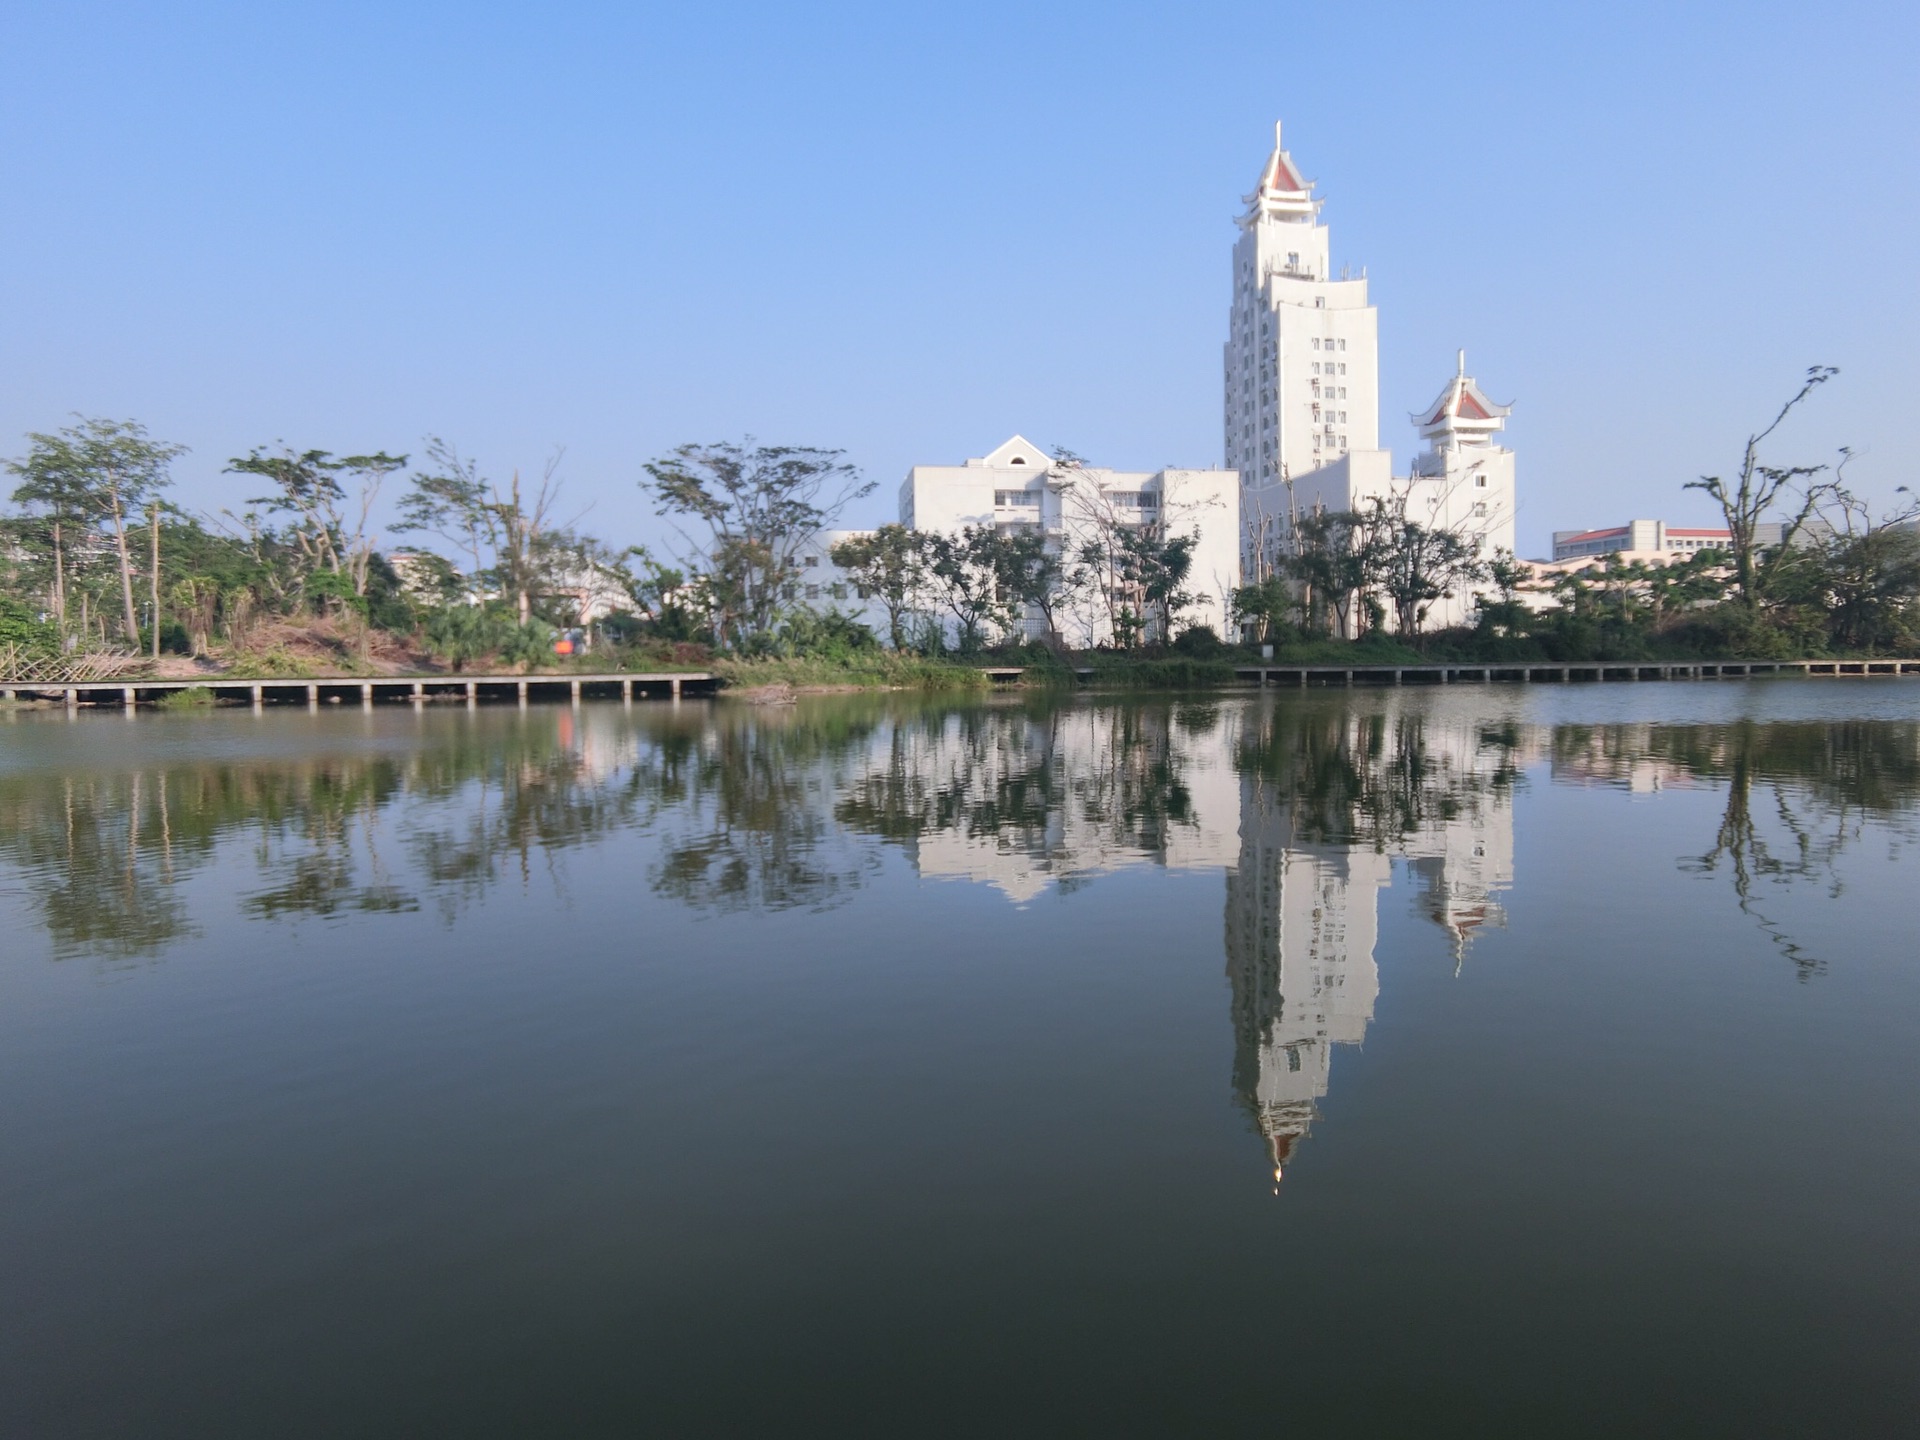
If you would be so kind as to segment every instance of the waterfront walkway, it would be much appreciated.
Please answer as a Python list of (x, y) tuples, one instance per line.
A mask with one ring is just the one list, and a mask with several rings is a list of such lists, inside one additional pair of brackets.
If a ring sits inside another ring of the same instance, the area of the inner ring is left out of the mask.
[(201, 678), (0, 685), (0, 700), (52, 700), (74, 710), (82, 706), (123, 706), (130, 710), (188, 690), (212, 691), (217, 699), (249, 701), (256, 712), (270, 705), (304, 705), (313, 710), (324, 704), (357, 703), (368, 710), (380, 703), (446, 703), (515, 702), (524, 707), (534, 700), (567, 700), (576, 705), (587, 699), (681, 698), (683, 694), (711, 695), (719, 688), (717, 675), (701, 672), (615, 673), (563, 675), (466, 675), (326, 678), (318, 679), (235, 679)]
[(1920, 659), (1855, 660), (1753, 661), (1662, 663), (1456, 663), (1429, 665), (1313, 666), (1256, 665), (1235, 668), (1236, 676), (1264, 687), (1436, 685), (1462, 683), (1551, 683), (1702, 680), (1767, 676), (1843, 677), (1920, 675)]
[[(356, 704), (368, 710), (377, 704), (516, 703), (523, 707), (535, 701), (633, 700), (716, 695), (719, 677), (708, 672), (609, 673), (564, 675), (479, 675), (256, 679), (186, 678), (182, 679), (0, 684), (0, 701), (52, 701), (74, 711), (83, 706), (136, 708), (188, 690), (211, 691), (218, 700), (249, 703), (256, 712), (269, 706)], [(1865, 660), (1620, 663), (1562, 663), (1309, 666), (1262, 664), (1234, 668), (1238, 680), (1263, 687), (1380, 687), (1461, 684), (1680, 681), (1778, 676), (1827, 677), (1920, 676), (1920, 659)], [(1026, 667), (981, 667), (996, 684), (1019, 683)], [(1093, 670), (1075, 672), (1083, 682), (1093, 680)]]

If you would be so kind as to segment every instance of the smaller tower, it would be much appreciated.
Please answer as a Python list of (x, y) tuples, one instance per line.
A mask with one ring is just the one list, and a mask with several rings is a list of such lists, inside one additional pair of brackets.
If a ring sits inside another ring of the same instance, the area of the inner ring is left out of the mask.
[[(1483, 559), (1515, 548), (1516, 491), (1514, 453), (1496, 442), (1513, 407), (1492, 401), (1466, 371), (1464, 350), (1458, 352), (1456, 372), (1433, 403), (1410, 417), (1428, 448), (1411, 463), (1407, 517), (1431, 528), (1445, 528), (1469, 538)], [(1469, 622), (1472, 616), (1474, 595), (1468, 594), (1435, 603), (1429, 622), (1435, 628)]]
[(1493, 403), (1466, 372), (1464, 349), (1457, 352), (1457, 372), (1435, 403), (1413, 418), (1422, 438), (1428, 442), (1429, 453), (1416, 462), (1416, 472), (1421, 462), (1443, 452), (1469, 447), (1480, 449), (1494, 448), (1493, 439), (1503, 428), (1512, 407)]

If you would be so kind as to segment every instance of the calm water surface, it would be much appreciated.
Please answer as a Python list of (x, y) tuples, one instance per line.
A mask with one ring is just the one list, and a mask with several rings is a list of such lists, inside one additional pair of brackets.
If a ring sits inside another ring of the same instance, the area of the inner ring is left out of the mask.
[(1920, 1430), (1920, 956), (1920, 687), (1911, 682), (1779, 682), (950, 706), (862, 696), (767, 710), (718, 706), (0, 718), (0, 1432), (9, 1435), (1894, 1435)]

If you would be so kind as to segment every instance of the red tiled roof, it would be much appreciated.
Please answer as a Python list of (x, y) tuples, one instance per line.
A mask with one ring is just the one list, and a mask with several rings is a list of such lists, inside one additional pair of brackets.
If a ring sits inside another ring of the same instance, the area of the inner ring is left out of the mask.
[(1276, 150), (1267, 184), (1271, 188), (1294, 191), (1304, 191), (1307, 187), (1290, 165), (1286, 157)]

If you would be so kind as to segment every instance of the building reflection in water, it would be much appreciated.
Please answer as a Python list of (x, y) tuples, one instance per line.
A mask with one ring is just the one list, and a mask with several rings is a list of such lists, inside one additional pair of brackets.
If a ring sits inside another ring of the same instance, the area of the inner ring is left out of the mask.
[(1020, 905), (1049, 890), (1072, 891), (1098, 876), (1141, 864), (1181, 870), (1232, 864), (1239, 792), (1231, 752), (1219, 742), (1225, 720), (1217, 704), (1049, 705), (970, 708), (914, 717), (889, 726), (879, 740), (879, 763), (847, 787), (835, 811), (842, 824), (898, 843), (921, 878), (986, 883)]
[(1495, 897), (1512, 883), (1512, 746), (1467, 726), (1438, 727), (1414, 713), (1324, 711), (1304, 715), (1277, 708), (1258, 718), (1243, 742), (1238, 857), (1226, 877), (1225, 944), (1235, 1043), (1232, 1084), (1270, 1150), (1276, 1183), (1315, 1119), (1316, 1103), (1328, 1092), (1335, 1045), (1361, 1043), (1380, 989), (1376, 952), (1379, 892), (1390, 885), (1396, 858), (1421, 883), (1420, 910), (1444, 930), (1457, 968), (1477, 932), (1505, 920)]
[(1513, 881), (1511, 789), (1517, 767), (1515, 737), (1434, 722), (1417, 707), (1385, 700), (1379, 708), (1144, 704), (956, 711), (893, 726), (881, 742), (885, 760), (847, 789), (837, 811), (843, 824), (883, 836), (903, 847), (920, 877), (984, 882), (1019, 904), (1137, 865), (1222, 872), (1226, 879), (1225, 942), (1234, 1031), (1233, 1087), (1269, 1147), (1277, 1176), (1307, 1131), (1329, 1082), (1333, 1046), (1361, 1042), (1380, 987), (1375, 957), (1379, 892), (1391, 885), (1395, 861), (1419, 884), (1418, 907), (1443, 930), (1457, 967), (1478, 931), (1504, 922), (1496, 896)]
[(868, 696), (772, 711), (741, 706), (419, 717), (333, 717), (293, 748), (175, 748), (176, 730), (134, 728), (154, 749), (116, 769), (79, 750), (65, 763), (32, 763), (33, 748), (68, 732), (21, 726), (12, 766), (0, 771), (0, 888), (47, 937), (50, 955), (127, 960), (155, 956), (200, 933), (219, 907), (244, 920), (290, 923), (435, 911), (449, 924), (500, 884), (567, 895), (569, 854), (644, 833), (633, 860), (656, 897), (707, 912), (829, 908), (884, 880), (886, 854), (904, 855), (920, 878), (987, 884), (1018, 905), (1144, 866), (1224, 876), (1224, 941), (1234, 1043), (1232, 1086), (1281, 1172), (1311, 1128), (1340, 1044), (1360, 1044), (1376, 1005), (1379, 896), (1398, 872), (1458, 967), (1479, 933), (1504, 923), (1498, 897), (1513, 883), (1512, 791), (1523, 765), (1555, 782), (1650, 793), (1687, 786), (1722, 796), (1718, 827), (1675, 842), (1680, 866), (1730, 886), (1739, 906), (1807, 978), (1826, 963), (1791, 934), (1772, 903), (1783, 886), (1838, 884), (1842, 856), (1863, 839), (1906, 845), (1920, 838), (1920, 725), (1907, 721), (1528, 726), (1392, 695), (1076, 703), (1037, 698), (959, 705)]

